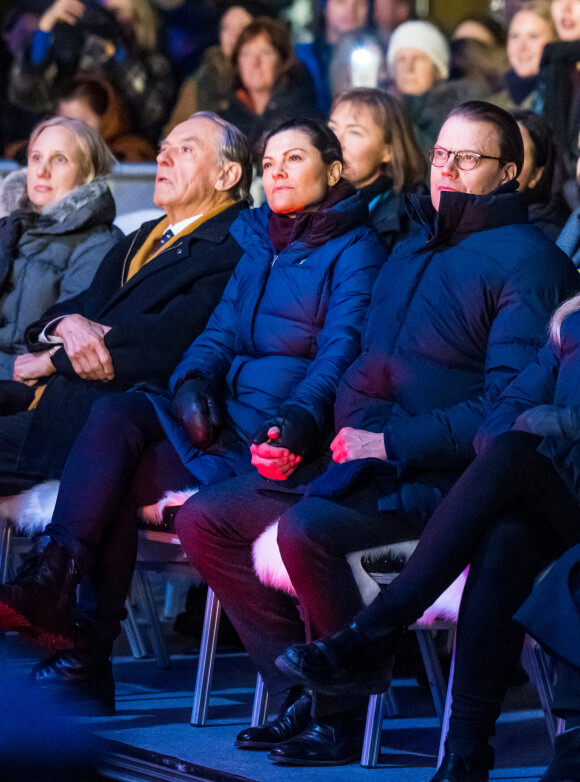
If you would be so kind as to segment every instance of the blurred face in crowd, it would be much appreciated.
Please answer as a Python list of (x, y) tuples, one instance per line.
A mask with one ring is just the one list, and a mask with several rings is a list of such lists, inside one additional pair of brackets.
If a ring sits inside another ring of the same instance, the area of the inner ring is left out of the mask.
[(297, 129), (290, 129), (276, 134), (267, 143), (262, 161), (263, 169), (263, 186), (269, 206), (276, 213), (291, 215), (319, 204), (325, 197), (329, 187), (337, 184), (343, 167), (339, 161), (329, 164), (325, 164), (318, 149), (312, 143), (307, 133)]
[(383, 164), (389, 162), (392, 157), (391, 146), (385, 142), (383, 128), (376, 123), (370, 108), (366, 105), (345, 101), (335, 106), (330, 117), (329, 126), (336, 134), (340, 142), (343, 154), (344, 163), (343, 176), (357, 188), (364, 187), (377, 179), (381, 174)]
[(33, 204), (39, 207), (43, 207), (59, 200), (81, 183), (80, 168), (80, 151), (75, 134), (67, 128), (55, 126), (45, 128), (38, 136), (30, 147), (28, 153), (27, 186), (28, 197)]
[(101, 123), (101, 118), (95, 113), (87, 102), (77, 98), (66, 101), (63, 100), (59, 101), (56, 112), (58, 116), (81, 120), (95, 129), (99, 131)]
[[(439, 168), (431, 164), (430, 175), (430, 186), (431, 198), (434, 208), (438, 211), (442, 191), (449, 191), (483, 195), (489, 193), (515, 177), (516, 165), (512, 162), (506, 163), (496, 159), (482, 158), (472, 170), (466, 171), (460, 169), (455, 161), (454, 156), (450, 155), (444, 166)], [(472, 152), (497, 158), (500, 153), (500, 142), (497, 129), (493, 124), (485, 122), (475, 122), (459, 116), (453, 116), (448, 119), (442, 127), (435, 145), (435, 150), (440, 149), (454, 151)]]
[(485, 25), (475, 20), (467, 19), (458, 25), (454, 31), (452, 37), (453, 40), (467, 39), (476, 40), (490, 47), (494, 47), (496, 42), (492, 33)]
[(551, 8), (552, 16), (559, 38), (564, 41), (571, 41), (580, 39), (580, 0), (552, 0)]
[(373, 20), (375, 25), (381, 29), (386, 29), (391, 31), (404, 22), (409, 20), (410, 16), (410, 5), (406, 2), (401, 2), (401, 0), (376, 0), (373, 4)]
[(238, 66), (241, 82), (249, 92), (267, 92), (271, 90), (277, 78), (281, 62), (279, 53), (273, 46), (269, 36), (264, 32), (249, 40), (240, 48), (238, 56)]
[(511, 21), (508, 34), (507, 49), (508, 58), (513, 69), (518, 76), (525, 77), (536, 75), (539, 71), (540, 62), (545, 45), (555, 40), (552, 28), (546, 20), (532, 11), (524, 10), (517, 12)]
[(219, 29), (219, 35), (220, 47), (223, 53), (227, 57), (231, 57), (238, 37), (241, 32), (252, 20), (252, 16), (241, 6), (232, 6), (221, 18)]
[(194, 118), (177, 125), (161, 143), (157, 159), (158, 167), (153, 200), (155, 204), (164, 210), (172, 224), (201, 213), (215, 204), (216, 188), (222, 169), (219, 159), (219, 127), (208, 118)]
[(368, 0), (327, 0), (324, 10), (325, 21), (326, 39), (329, 43), (336, 43), (341, 36), (345, 34), (356, 30), (364, 26), (367, 20), (369, 9)]
[(420, 50), (412, 48), (403, 48), (395, 53), (393, 65), (395, 82), (398, 90), (403, 94), (418, 95), (427, 92), (440, 77), (439, 70), (428, 56)]
[(522, 191), (526, 189), (533, 189), (540, 179), (544, 171), (544, 167), (536, 167), (535, 158), (535, 147), (527, 128), (522, 124), (518, 122), (524, 145), (524, 162), (520, 173), (517, 178), (519, 183), (519, 190)]

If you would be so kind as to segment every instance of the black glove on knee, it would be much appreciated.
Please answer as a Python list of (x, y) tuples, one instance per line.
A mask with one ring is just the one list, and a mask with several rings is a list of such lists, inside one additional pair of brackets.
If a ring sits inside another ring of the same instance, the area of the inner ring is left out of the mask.
[(210, 378), (199, 375), (186, 378), (176, 391), (173, 400), (173, 411), (177, 419), (181, 421), (192, 444), (201, 448), (208, 447), (215, 439), (217, 430), (223, 423), (222, 408), (222, 402)]

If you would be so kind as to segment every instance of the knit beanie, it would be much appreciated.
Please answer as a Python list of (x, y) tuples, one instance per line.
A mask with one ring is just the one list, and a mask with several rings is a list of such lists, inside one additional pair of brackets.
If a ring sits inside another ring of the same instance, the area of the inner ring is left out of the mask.
[(406, 48), (416, 49), (426, 54), (438, 69), (442, 79), (447, 79), (449, 75), (450, 52), (448, 42), (439, 29), (429, 22), (420, 21), (409, 21), (402, 24), (395, 29), (390, 38), (387, 54), (387, 62), (390, 68), (393, 64), (397, 51)]

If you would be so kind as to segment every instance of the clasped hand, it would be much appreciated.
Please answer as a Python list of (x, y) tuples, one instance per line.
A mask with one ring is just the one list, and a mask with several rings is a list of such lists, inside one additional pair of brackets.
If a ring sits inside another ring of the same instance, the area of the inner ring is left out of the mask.
[(251, 443), (250, 450), (252, 455), (251, 462), (262, 476), (275, 480), (286, 480), (296, 469), (302, 460), (301, 456), (290, 452), (288, 448), (277, 446), (273, 443), (280, 435), (280, 429), (276, 426), (272, 426), (267, 430), (268, 441), (257, 443)]
[(13, 377), (15, 381), (23, 383), (29, 386), (35, 386), (41, 378), (47, 377), (53, 373), (55, 369), (48, 351), (36, 353), (26, 353), (21, 355), (16, 358), (14, 366)]
[(65, 317), (57, 324), (54, 331), (56, 335), (62, 339), (64, 349), (76, 374), (83, 379), (107, 382), (113, 380), (115, 375), (112, 358), (109, 351), (105, 345), (104, 337), (111, 329), (107, 326), (92, 321), (79, 314), (74, 314)]

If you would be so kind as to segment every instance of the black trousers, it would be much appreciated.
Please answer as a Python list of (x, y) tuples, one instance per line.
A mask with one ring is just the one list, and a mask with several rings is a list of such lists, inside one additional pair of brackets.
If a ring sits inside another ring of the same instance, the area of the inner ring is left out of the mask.
[(413, 622), (461, 572), (469, 564), (470, 568), (459, 615), (456, 664), (448, 747), (464, 757), (479, 757), (493, 732), (511, 672), (521, 653), (524, 631), (511, 617), (530, 592), (535, 578), (548, 563), (580, 540), (580, 508), (547, 458), (536, 452), (541, 439), (526, 433), (511, 431), (495, 439), (487, 452), (478, 457), (463, 474), (434, 513), (424, 531), (417, 548), (398, 578), (356, 617), (361, 629), (371, 638), (381, 635), (387, 627)]
[(0, 417), (0, 496), (7, 496), (19, 493), (46, 479), (46, 476), (23, 472), (18, 466), (19, 455), (24, 441), (30, 428), (34, 414), (32, 410)]
[[(540, 439), (521, 433), (511, 433), (498, 439), (488, 453), (476, 461), (431, 520), (412, 559), (411, 574), (407, 578), (409, 601), (397, 615), (382, 610), (382, 596), (357, 617), (368, 636), (380, 635), (387, 626), (412, 623), (471, 561), (459, 623), (458, 649), (450, 743), (465, 756), (479, 752), (493, 733), (511, 670), (521, 651), (523, 632), (510, 617), (529, 592), (536, 574), (565, 547), (580, 537), (580, 510), (547, 460), (535, 451)], [(402, 516), (377, 511), (377, 492), (371, 485), (338, 502), (258, 489), (264, 481), (232, 480), (193, 496), (177, 514), (176, 526), (188, 555), (219, 597), (272, 693), (290, 686), (273, 662), (288, 644), (332, 632), (353, 619), (362, 603), (345, 555), (351, 551), (417, 537), (416, 527)], [(279, 522), (278, 541), (280, 551), (298, 596), (299, 605), (286, 594), (261, 584), (253, 569), (252, 543), (275, 519)], [(317, 715), (349, 708), (343, 700), (319, 699)]]
[(167, 489), (181, 489), (196, 483), (167, 439), (151, 403), (143, 393), (126, 393), (102, 397), (96, 402), (82, 431), (70, 453), (62, 474), (60, 488), (52, 521), (45, 531), (75, 558), (81, 573), (87, 577), (81, 586), (79, 613), (96, 627), (105, 639), (112, 640), (120, 633), (120, 621), (125, 617), (124, 603), (129, 589), (136, 558), (137, 542), (137, 508), (158, 501)]

